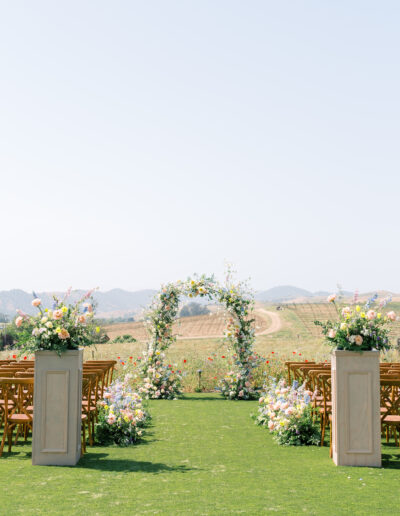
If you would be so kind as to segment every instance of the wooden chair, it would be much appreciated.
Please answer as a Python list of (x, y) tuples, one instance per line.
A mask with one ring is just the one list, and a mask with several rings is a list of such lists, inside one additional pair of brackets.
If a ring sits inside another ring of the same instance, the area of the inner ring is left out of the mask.
[(397, 431), (400, 427), (400, 379), (381, 379), (380, 384), (381, 422), (382, 431), (386, 430), (386, 440), (389, 441), (389, 432), (394, 431), (395, 444), (398, 445)]
[(319, 373), (318, 378), (321, 383), (322, 387), (322, 391), (323, 399), (322, 404), (319, 408), (320, 421), (321, 429), (321, 447), (324, 443), (325, 434), (325, 430), (328, 423), (330, 423), (330, 416), (332, 412), (332, 402), (331, 379), (331, 373)]
[(91, 372), (83, 371), (83, 381), (85, 381), (85, 389), (82, 389), (82, 413), (85, 417), (85, 423), (87, 423), (88, 429), (88, 433), (90, 447), (94, 445), (94, 425), (97, 417), (98, 383), (98, 377), (96, 373), (92, 371)]
[(0, 380), (0, 393), (4, 403), (5, 416), (4, 417), (4, 429), (3, 438), (0, 447), (0, 457), (2, 454), (6, 438), (8, 438), (8, 452), (11, 452), (12, 446), (12, 435), (15, 428), (17, 428), (17, 433), (15, 443), (16, 444), (20, 431), (23, 427), (26, 440), (28, 431), (32, 429), (33, 415), (27, 408), (33, 405), (33, 386), (34, 382), (33, 378), (6, 378), (2, 377)]
[[(86, 424), (88, 424), (89, 432), (89, 436), (91, 436), (90, 422), (88, 414), (88, 411), (84, 410), (83, 404), (82, 407), (82, 413), (81, 417), (82, 425), (82, 444), (81, 451), (82, 449), (81, 456), (86, 452)], [(83, 377), (82, 382), (82, 400), (90, 399), (90, 377)]]

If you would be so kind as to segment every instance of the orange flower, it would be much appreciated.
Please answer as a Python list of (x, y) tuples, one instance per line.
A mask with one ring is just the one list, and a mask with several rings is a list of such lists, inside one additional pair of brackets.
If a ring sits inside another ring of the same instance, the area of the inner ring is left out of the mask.
[(70, 335), (68, 331), (64, 328), (62, 328), (58, 334), (58, 337), (62, 340), (64, 340), (70, 337)]

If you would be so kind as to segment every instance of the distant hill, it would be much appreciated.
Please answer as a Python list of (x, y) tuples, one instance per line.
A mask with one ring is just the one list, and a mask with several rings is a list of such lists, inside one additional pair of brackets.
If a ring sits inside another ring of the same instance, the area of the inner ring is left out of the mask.
[[(133, 292), (126, 291), (122, 289), (113, 289), (106, 292), (95, 292), (94, 298), (98, 305), (97, 310), (98, 315), (103, 316), (115, 316), (130, 313), (135, 313), (140, 311), (149, 304), (156, 291), (150, 289)], [(4, 313), (11, 317), (15, 317), (17, 308), (29, 314), (36, 313), (31, 303), (33, 298), (32, 294), (18, 289), (7, 291), (0, 291), (0, 313)], [(53, 303), (52, 296), (53, 293), (43, 292), (37, 292), (38, 297), (40, 297), (44, 307), (51, 307)], [(83, 290), (76, 290), (71, 293), (70, 300), (75, 301), (82, 297), (87, 292)], [(56, 293), (59, 297), (63, 297), (65, 293)]]
[(255, 293), (255, 299), (259, 301), (274, 302), (280, 302), (292, 299), (307, 297), (311, 297), (314, 295), (310, 291), (293, 286), (287, 285), (285, 286), (279, 286), (271, 288), (267, 290)]
[[(259, 301), (278, 303), (293, 301), (300, 302), (298, 301), (316, 302), (325, 301), (327, 296), (334, 292), (322, 291), (313, 292), (290, 285), (283, 286), (279, 286), (263, 291), (256, 292), (255, 299)], [(353, 292), (343, 291), (342, 293), (344, 297), (349, 297), (353, 296)]]

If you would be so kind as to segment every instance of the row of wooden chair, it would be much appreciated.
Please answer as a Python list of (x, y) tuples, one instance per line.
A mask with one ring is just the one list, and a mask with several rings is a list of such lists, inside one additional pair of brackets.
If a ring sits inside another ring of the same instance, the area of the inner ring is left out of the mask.
[[(29, 431), (32, 431), (34, 412), (33, 399), (34, 377), (34, 362), (0, 361), (0, 409), (1, 417), (0, 426), (4, 425), (3, 435), (0, 447), (0, 456), (2, 455), (6, 439), (8, 439), (8, 452), (12, 450), (13, 434), (14, 430), (18, 429), (14, 444), (16, 444), (20, 434), (23, 433), (26, 441)], [(116, 361), (110, 360), (93, 361), (93, 360), (83, 363), (82, 394), (82, 453), (86, 452), (86, 429), (88, 429), (89, 444), (94, 445), (94, 427), (98, 417), (97, 409), (99, 400), (103, 397), (104, 391), (112, 382)]]
[[(315, 416), (319, 418), (321, 429), (321, 446), (324, 444), (326, 428), (329, 424), (330, 430), (330, 453), (332, 457), (332, 392), (330, 364), (324, 363), (316, 364), (293, 362), (287, 362), (286, 365), (288, 369), (288, 379), (294, 378), (300, 383), (305, 385), (308, 389), (314, 393), (313, 398), (313, 412)], [(400, 441), (397, 436), (397, 432), (400, 436), (400, 363), (380, 363), (380, 390), (381, 424), (382, 433), (387, 435), (385, 436), (388, 443), (390, 435), (394, 435), (396, 446)]]

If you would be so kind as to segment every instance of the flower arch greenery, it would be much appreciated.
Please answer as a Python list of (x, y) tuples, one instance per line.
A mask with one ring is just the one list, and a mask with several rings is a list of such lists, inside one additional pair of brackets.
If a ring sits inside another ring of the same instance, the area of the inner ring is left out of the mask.
[(177, 317), (181, 297), (195, 298), (199, 297), (217, 301), (224, 306), (228, 314), (227, 326), (224, 339), (233, 355), (234, 363), (234, 369), (226, 374), (220, 381), (220, 388), (223, 395), (229, 399), (252, 399), (258, 396), (252, 384), (252, 371), (258, 364), (258, 359), (253, 352), (253, 346), (255, 338), (254, 320), (252, 316), (254, 307), (254, 299), (245, 282), (234, 283), (232, 273), (228, 271), (225, 285), (220, 285), (213, 276), (195, 276), (185, 281), (179, 281), (165, 285), (156, 296), (147, 314), (146, 319), (150, 336), (141, 371), (143, 381), (139, 391), (148, 398), (174, 399), (181, 394), (181, 376), (176, 372), (172, 371), (170, 366), (165, 364), (165, 351), (175, 342), (176, 337), (173, 333), (173, 324)]

